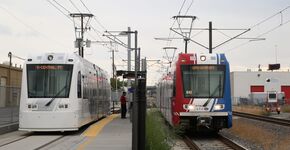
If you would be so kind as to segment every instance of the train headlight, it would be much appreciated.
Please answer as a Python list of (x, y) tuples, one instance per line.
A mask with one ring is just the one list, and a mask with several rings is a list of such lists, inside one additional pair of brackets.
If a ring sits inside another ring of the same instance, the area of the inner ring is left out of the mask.
[(184, 107), (184, 109), (191, 111), (194, 111), (195, 109), (195, 105), (185, 104)]
[(223, 110), (224, 108), (224, 104), (218, 104), (214, 105), (214, 110)]
[(195, 106), (193, 105), (188, 105), (188, 109), (190, 110), (194, 110), (195, 108)]
[(206, 57), (207, 56), (204, 55), (200, 56), (200, 60), (203, 61), (207, 60), (206, 59)]

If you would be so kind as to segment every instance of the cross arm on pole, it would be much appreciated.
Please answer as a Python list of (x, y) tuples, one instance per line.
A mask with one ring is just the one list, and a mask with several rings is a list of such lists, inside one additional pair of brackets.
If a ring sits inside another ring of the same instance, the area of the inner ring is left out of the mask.
[(207, 49), (209, 48), (205, 46), (189, 38), (178, 32), (172, 28), (169, 29), (171, 30), (184, 38), (184, 40), (189, 40), (202, 47), (206, 49)]
[(240, 36), (251, 30), (250, 28), (245, 31), (227, 40), (221, 43), (214, 47), (212, 48), (214, 49), (234, 39), (235, 39)]

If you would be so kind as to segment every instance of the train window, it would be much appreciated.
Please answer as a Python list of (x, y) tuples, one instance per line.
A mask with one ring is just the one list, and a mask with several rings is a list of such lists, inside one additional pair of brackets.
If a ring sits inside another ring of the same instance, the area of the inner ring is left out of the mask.
[(51, 97), (58, 98), (67, 98), (69, 95), (70, 90), (71, 80), (73, 65), (53, 64), (27, 64), (27, 75), (28, 97), (31, 98), (53, 98)]
[(82, 98), (82, 93), (81, 90), (82, 92), (81, 87), (81, 76), (82, 78), (81, 73), (79, 70), (78, 74), (77, 83), (77, 92), (78, 98)]
[(176, 96), (176, 72), (174, 72), (173, 79), (173, 96)]
[(182, 72), (182, 77), (184, 92), (184, 97), (189, 98), (193, 97), (202, 98), (219, 98), (223, 97), (224, 84), (225, 70), (225, 66), (223, 65), (183, 65), (181, 66)]

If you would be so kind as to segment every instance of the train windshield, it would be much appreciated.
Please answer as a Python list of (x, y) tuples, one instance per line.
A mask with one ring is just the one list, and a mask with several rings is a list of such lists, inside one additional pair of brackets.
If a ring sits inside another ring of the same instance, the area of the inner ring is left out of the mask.
[(224, 85), (225, 71), (225, 65), (182, 65), (181, 67), (184, 92), (184, 97), (189, 98), (222, 98), (223, 96)]
[(67, 98), (69, 95), (71, 79), (72, 73), (73, 65), (53, 64), (27, 64), (27, 75), (28, 93), (28, 97), (31, 98)]

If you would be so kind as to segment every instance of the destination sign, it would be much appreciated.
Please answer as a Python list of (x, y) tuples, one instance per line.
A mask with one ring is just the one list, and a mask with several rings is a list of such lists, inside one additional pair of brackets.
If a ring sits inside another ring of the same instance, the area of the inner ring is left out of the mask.
[(64, 66), (62, 65), (36, 65), (35, 68), (35, 70), (63, 70), (64, 68)]
[(191, 69), (194, 70), (216, 70), (217, 69), (216, 66), (192, 66)]

